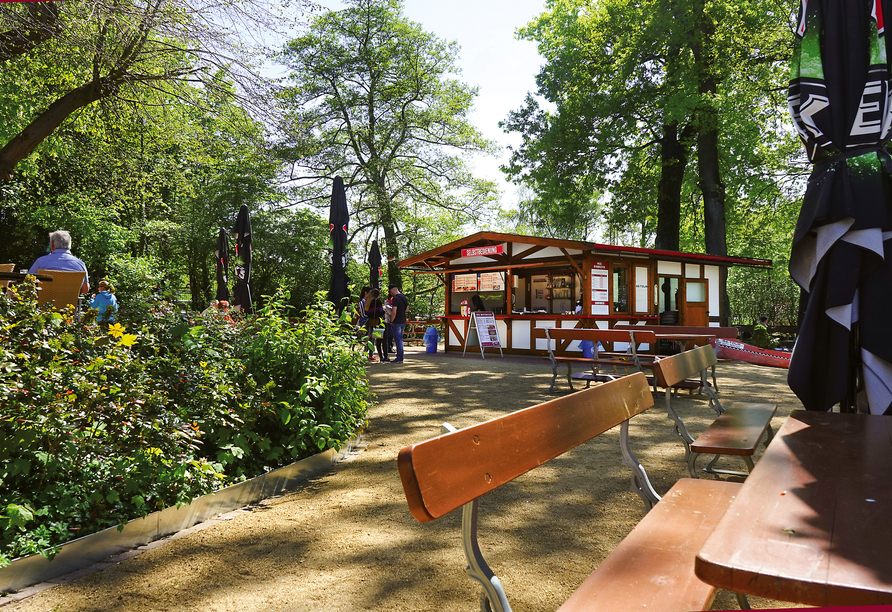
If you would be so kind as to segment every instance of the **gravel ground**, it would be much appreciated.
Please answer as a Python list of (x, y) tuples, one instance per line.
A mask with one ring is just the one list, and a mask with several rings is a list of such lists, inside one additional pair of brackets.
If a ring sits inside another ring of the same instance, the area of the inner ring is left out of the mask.
[[(395, 460), (400, 447), (436, 436), (445, 421), (459, 428), (547, 400), (551, 369), (544, 361), (456, 356), (410, 349), (403, 364), (369, 364), (368, 372), (379, 403), (372, 411), (362, 451), (290, 494), (271, 499), (102, 570), (68, 582), (4, 607), (4, 612), (72, 611), (174, 611), (189, 610), (238, 612), (391, 610), (468, 611), (478, 609), (478, 587), (464, 575), (465, 562), (461, 548), (459, 511), (430, 524), (418, 524), (407, 511)], [(478, 538), (487, 560), (504, 585), (514, 611), (555, 610), (645, 514), (642, 501), (629, 491), (630, 471), (621, 464), (617, 428), (482, 498)], [(661, 395), (654, 408), (632, 420), (633, 447), (657, 490), (662, 493), (686, 473), (683, 449), (665, 412)], [(799, 403), (786, 384), (786, 371), (737, 363), (719, 365), (720, 398), (778, 402), (775, 430)], [(695, 436), (712, 421), (704, 399), (682, 395), (677, 409)], [(734, 596), (721, 592), (712, 610), (737, 609)], [(754, 608), (792, 607), (783, 603), (750, 598)], [(566, 382), (558, 379), (557, 392), (567, 393)]]

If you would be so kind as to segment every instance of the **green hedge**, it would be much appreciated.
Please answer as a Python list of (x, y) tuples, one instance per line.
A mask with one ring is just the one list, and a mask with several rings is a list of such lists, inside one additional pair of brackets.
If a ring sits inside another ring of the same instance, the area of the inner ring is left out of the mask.
[(106, 328), (95, 322), (95, 310), (81, 316), (37, 308), (35, 285), (25, 282), (0, 297), (0, 567), (16, 557), (37, 552), (169, 506), (185, 504), (196, 497), (344, 443), (362, 429), (373, 399), (364, 371), (364, 353), (352, 350), (351, 330), (321, 298), (294, 323), (286, 311), (287, 293), (272, 297), (256, 316), (241, 319), (214, 312), (206, 315), (186, 314), (162, 300), (148, 304), (129, 320), (123, 307), (116, 324)]

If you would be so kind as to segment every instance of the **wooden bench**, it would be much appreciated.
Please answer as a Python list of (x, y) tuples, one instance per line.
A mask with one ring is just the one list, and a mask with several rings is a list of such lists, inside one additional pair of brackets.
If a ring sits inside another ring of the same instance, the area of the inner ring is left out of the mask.
[[(735, 327), (682, 326), (662, 325), (646, 325), (642, 326), (618, 325), (613, 329), (633, 329), (638, 328), (651, 330), (658, 334), (662, 333), (667, 334), (686, 334), (695, 335), (704, 334), (726, 339), (736, 339), (740, 331)], [(714, 390), (719, 393), (716, 377), (716, 369), (713, 365), (711, 372)], [(728, 360), (718, 360), (717, 362), (730, 361)]]
[(633, 470), (633, 488), (651, 510), (559, 609), (564, 612), (593, 611), (676, 611), (709, 609), (715, 596), (715, 588), (699, 580), (694, 573), (695, 556), (740, 489), (739, 483), (681, 478), (662, 499), (654, 491), (644, 470), (629, 447), (629, 420), (654, 405), (644, 373), (635, 374), (462, 429), (401, 449), (398, 458), (398, 467), (409, 509), (418, 522), (431, 522), (462, 507), (462, 539), (468, 565), (465, 573), (482, 585), (481, 609), (507, 612), (511, 609), (502, 585), (484, 558), (477, 541), (478, 498), (485, 494), (620, 424), (620, 448), (623, 463)]
[[(727, 402), (724, 406), (706, 381), (703, 388), (709, 397), (709, 406), (715, 411), (717, 418), (696, 440), (691, 436), (680, 417), (671, 405), (671, 393), (665, 393), (668, 416), (676, 423), (676, 431), (685, 445), (687, 463), (691, 476), (696, 478), (695, 464), (699, 454), (707, 453), (716, 455), (703, 470), (709, 473), (746, 476), (748, 473), (714, 468), (715, 463), (721, 455), (734, 455), (742, 457), (750, 471), (753, 467), (752, 457), (761, 439), (766, 436), (766, 446), (774, 436), (770, 424), (777, 408), (776, 404), (760, 403)], [(668, 388), (680, 381), (701, 373), (716, 364), (716, 356), (711, 346), (704, 346), (655, 361), (653, 370), (658, 386)]]
[[(563, 363), (567, 369), (567, 380), (571, 390), (574, 390), (573, 380), (586, 381), (586, 389), (593, 382), (605, 382), (627, 374), (641, 371), (652, 363), (653, 357), (638, 355), (637, 346), (644, 343), (653, 344), (655, 338), (653, 332), (623, 331), (595, 328), (533, 328), (531, 336), (533, 343), (538, 339), (546, 339), (547, 357), (551, 362), (553, 373), (549, 394), (553, 391), (559, 364)], [(565, 351), (573, 341), (587, 341), (593, 343), (593, 357), (574, 356), (558, 355), (558, 351)], [(611, 352), (605, 356), (605, 352), (598, 349), (599, 343), (612, 345), (617, 342), (628, 343), (629, 347), (625, 353)], [(573, 373), (573, 365), (587, 366), (588, 371)], [(604, 371), (605, 367), (613, 370), (609, 372)]]

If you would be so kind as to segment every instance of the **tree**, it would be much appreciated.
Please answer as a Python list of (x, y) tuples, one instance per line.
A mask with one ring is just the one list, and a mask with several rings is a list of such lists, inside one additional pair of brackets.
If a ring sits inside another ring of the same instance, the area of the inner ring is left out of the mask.
[(15, 75), (30, 74), (34, 67), (51, 76), (37, 87), (24, 87), (20, 93), (30, 102), (4, 118), (5, 143), (0, 150), (0, 180), (10, 180), (17, 165), (28, 156), (73, 113), (100, 100), (116, 97), (136, 101), (146, 92), (161, 89), (180, 94), (192, 91), (175, 88), (175, 83), (200, 82), (206, 87), (213, 87), (216, 73), (222, 70), (244, 90), (252, 93), (245, 99), (262, 100), (262, 79), (253, 66), (253, 48), (239, 32), (268, 29), (279, 22), (259, 1), (240, 0), (222, 5), (204, 0), (141, 1), (137, 0), (89, 0), (84, 2), (38, 3), (32, 8), (0, 7), (0, 61), (6, 60), (0, 71)]
[[(727, 186), (722, 173), (747, 174), (740, 167), (762, 176), (761, 167), (778, 165), (762, 155), (773, 147), (735, 147), (733, 142), (754, 133), (781, 143), (787, 136), (774, 130), (772, 115), (784, 112), (775, 90), (781, 84), (789, 51), (788, 9), (781, 3), (768, 0), (705, 3), (701, 0), (550, 0), (545, 12), (519, 33), (522, 37), (537, 41), (546, 63), (537, 79), (540, 95), (555, 108), (544, 110), (532, 96), (505, 121), (504, 128), (524, 133), (524, 144), (514, 152), (507, 170), (517, 181), (528, 182), (554, 210), (570, 200), (565, 195), (586, 176), (592, 186), (610, 193), (610, 208), (622, 212), (608, 216), (609, 222), (641, 227), (642, 242), (656, 230), (655, 247), (678, 250), (682, 242), (679, 228), (687, 226), (686, 215), (702, 215), (702, 251), (726, 255), (726, 199), (733, 201), (738, 185)], [(702, 205), (702, 210), (682, 212), (682, 203)], [(696, 159), (696, 175), (688, 166)]]
[(281, 95), (286, 111), (282, 129), (288, 135), (281, 147), (282, 156), (292, 165), (291, 176), (298, 200), (325, 204), (333, 177), (342, 175), (353, 207), (351, 231), (368, 233), (373, 227), (381, 228), (390, 282), (401, 285), (398, 262), (408, 219), (427, 218), (436, 211), (444, 213), (448, 225), (455, 227), (484, 216), (495, 195), (494, 183), (472, 177), (462, 157), (466, 154), (491, 151), (493, 147), (466, 119), (477, 91), (449, 75), (457, 74), (457, 44), (445, 42), (404, 17), (400, 0), (350, 0), (346, 9), (321, 15), (313, 22), (310, 32), (289, 42), (280, 58), (290, 70), (291, 85)]

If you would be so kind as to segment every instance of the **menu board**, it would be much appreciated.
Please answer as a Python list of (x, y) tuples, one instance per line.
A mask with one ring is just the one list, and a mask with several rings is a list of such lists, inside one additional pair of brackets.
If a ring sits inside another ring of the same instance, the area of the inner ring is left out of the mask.
[(455, 292), (476, 292), (478, 289), (478, 281), (477, 274), (455, 274), (453, 277), (453, 285), (452, 290)]
[(479, 274), (479, 291), (483, 292), (492, 291), (501, 291), (505, 289), (504, 277), (502, 272), (488, 272)]
[(493, 312), (474, 312), (475, 324), (481, 347), (485, 348), (490, 347), (495, 347), (500, 348), (501, 346), (495, 317)]
[(597, 261), (592, 263), (591, 274), (591, 315), (609, 315), (609, 281), (608, 268), (606, 263)]

